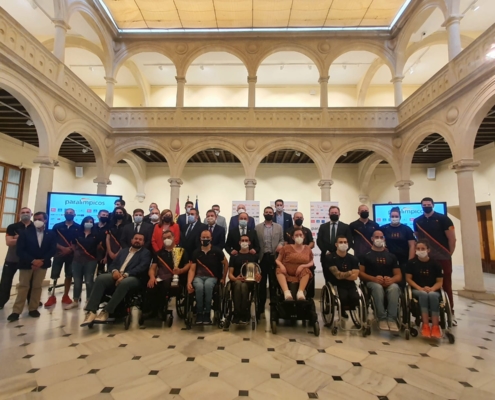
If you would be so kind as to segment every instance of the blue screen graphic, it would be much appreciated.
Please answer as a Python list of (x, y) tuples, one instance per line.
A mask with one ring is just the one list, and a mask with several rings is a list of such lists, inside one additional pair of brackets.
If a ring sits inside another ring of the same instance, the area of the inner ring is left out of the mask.
[[(423, 214), (421, 203), (399, 203), (397, 204), (373, 204), (373, 213), (374, 219), (380, 226), (385, 225), (390, 223), (390, 209), (394, 207), (399, 207), (401, 212), (401, 223), (408, 226), (414, 230), (413, 225), (413, 220)], [(443, 214), (447, 214), (447, 207), (446, 202), (439, 202), (434, 204), (434, 211)]]

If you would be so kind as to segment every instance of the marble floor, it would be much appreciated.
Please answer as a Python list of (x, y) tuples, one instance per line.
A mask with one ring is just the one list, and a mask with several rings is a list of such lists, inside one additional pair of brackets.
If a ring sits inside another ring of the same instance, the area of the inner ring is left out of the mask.
[(495, 307), (456, 297), (458, 325), (454, 330), (456, 341), (452, 346), (447, 340), (439, 341), (416, 338), (407, 341), (402, 337), (374, 330), (370, 337), (363, 338), (356, 334), (340, 332), (334, 337), (328, 328), (322, 328), (319, 338), (312, 335), (307, 327), (280, 325), (276, 335), (271, 334), (267, 320), (262, 320), (254, 333), (249, 327), (233, 326), (228, 333), (211, 326), (184, 330), (184, 322), (176, 318), (170, 329), (159, 322), (147, 322), (146, 329), (139, 329), (136, 322), (125, 332), (122, 323), (96, 326), (92, 329), (78, 327), (84, 316), (82, 309), (63, 311), (59, 302), (52, 313), (41, 309), (41, 319), (32, 319), (25, 312), (18, 322), (8, 323), (6, 318), (11, 311), (13, 298), (0, 313), (0, 399), (7, 399), (212, 399), (218, 400), (243, 398), (260, 399), (443, 399), (495, 400)]

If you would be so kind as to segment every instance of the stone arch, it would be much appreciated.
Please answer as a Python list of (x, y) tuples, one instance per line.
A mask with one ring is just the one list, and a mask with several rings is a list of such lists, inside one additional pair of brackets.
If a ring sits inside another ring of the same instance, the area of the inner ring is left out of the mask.
[(140, 159), (138, 156), (131, 152), (127, 152), (122, 158), (129, 166), (132, 171), (135, 178), (136, 184), (136, 197), (139, 202), (143, 202), (146, 197), (145, 189), (146, 177), (146, 165), (145, 161)]
[(375, 152), (367, 158), (359, 167), (358, 183), (360, 194), (368, 196), (369, 192), (369, 187), (371, 178), (377, 166), (383, 161), (383, 157)]
[(51, 133), (55, 131), (53, 122), (53, 117), (48, 108), (47, 102), (40, 97), (40, 92), (25, 79), (21, 77), (14, 71), (0, 63), (0, 87), (7, 91), (17, 99), (21, 103), (28, 113), (35, 126), (38, 137), (39, 147), (39, 156), (48, 159), (56, 159), (58, 152), (55, 151), (55, 136)]
[(108, 164), (115, 165), (120, 160), (125, 158), (125, 155), (135, 149), (142, 148), (146, 148), (158, 152), (166, 159), (170, 169), (171, 177), (175, 173), (176, 169), (175, 157), (173, 157), (172, 153), (165, 147), (163, 142), (149, 137), (139, 137), (135, 138), (124, 138), (114, 145), (114, 155)]

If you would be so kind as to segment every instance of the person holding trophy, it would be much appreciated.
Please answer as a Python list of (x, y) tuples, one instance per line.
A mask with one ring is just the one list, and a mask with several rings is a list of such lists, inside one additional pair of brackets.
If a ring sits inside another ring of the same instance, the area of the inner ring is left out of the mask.
[(162, 235), (164, 246), (154, 255), (152, 264), (149, 270), (149, 280), (147, 286), (147, 293), (146, 298), (149, 306), (145, 307), (149, 310), (145, 318), (153, 318), (160, 314), (162, 314), (169, 296), (170, 288), (179, 286), (180, 275), (184, 277), (182, 284), (185, 284), (185, 279), (190, 266), (189, 261), (189, 257), (183, 248), (176, 247), (174, 237), (174, 233), (167, 229)]

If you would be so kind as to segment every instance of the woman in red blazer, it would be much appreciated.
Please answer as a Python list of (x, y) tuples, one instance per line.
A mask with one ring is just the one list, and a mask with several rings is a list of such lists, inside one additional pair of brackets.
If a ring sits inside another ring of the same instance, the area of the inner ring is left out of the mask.
[(164, 209), (160, 215), (160, 222), (157, 224), (155, 226), (152, 238), (152, 247), (155, 253), (161, 250), (164, 245), (162, 237), (164, 231), (170, 230), (174, 235), (174, 241), (177, 246), (180, 240), (180, 228), (178, 224), (174, 222), (173, 217), (172, 211), (168, 209)]

